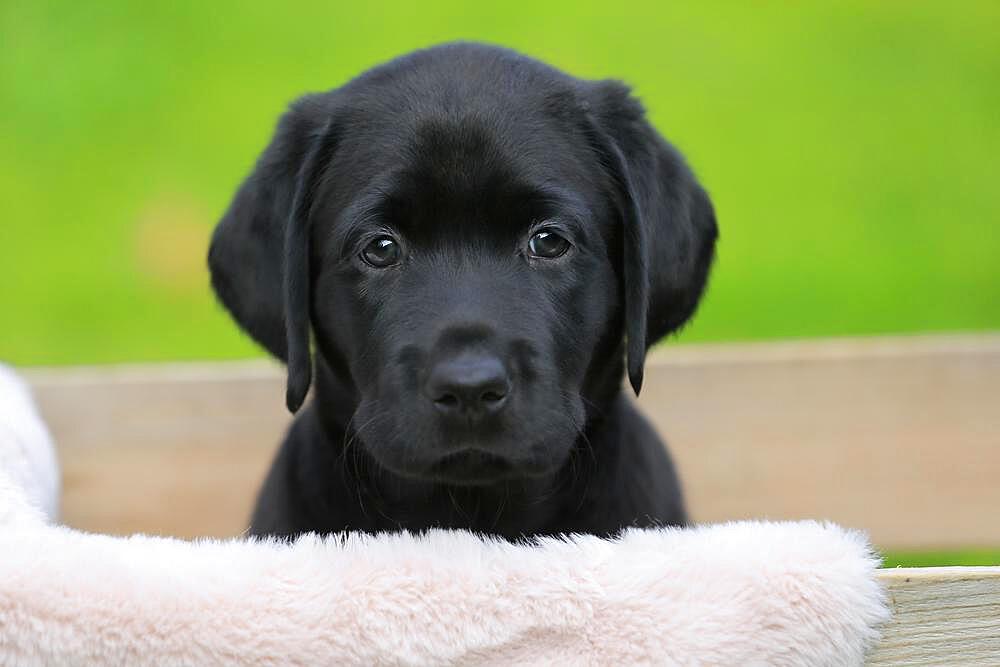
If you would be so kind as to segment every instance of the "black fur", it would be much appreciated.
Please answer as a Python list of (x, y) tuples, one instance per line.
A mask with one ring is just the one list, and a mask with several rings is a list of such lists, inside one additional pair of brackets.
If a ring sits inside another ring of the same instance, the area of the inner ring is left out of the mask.
[[(213, 287), (239, 324), (269, 352), (288, 363), (287, 406), (295, 413), (314, 383), (314, 400), (298, 415), (262, 489), (250, 528), (253, 534), (295, 535), (307, 531), (463, 528), (510, 537), (573, 531), (607, 534), (629, 525), (682, 524), (686, 519), (679, 484), (666, 449), (620, 388), (624, 369), (638, 394), (646, 348), (687, 321), (697, 307), (713, 257), (716, 229), (712, 205), (679, 154), (646, 122), (642, 107), (621, 83), (581, 81), (509, 50), (473, 44), (448, 44), (397, 58), (329, 92), (304, 96), (281, 118), (272, 140), (216, 229), (209, 254)], [(374, 267), (370, 251), (379, 244), (400, 251), (390, 266)], [(545, 238), (565, 253), (551, 257), (535, 252)]]

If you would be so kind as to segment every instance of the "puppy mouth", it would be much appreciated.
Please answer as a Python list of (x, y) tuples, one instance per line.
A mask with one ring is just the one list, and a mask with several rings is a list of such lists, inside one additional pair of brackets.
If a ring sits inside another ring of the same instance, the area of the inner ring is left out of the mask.
[(469, 448), (451, 453), (437, 460), (427, 470), (425, 476), (430, 479), (457, 485), (478, 485), (490, 483), (517, 476), (517, 470), (510, 460), (487, 451), (473, 448)]

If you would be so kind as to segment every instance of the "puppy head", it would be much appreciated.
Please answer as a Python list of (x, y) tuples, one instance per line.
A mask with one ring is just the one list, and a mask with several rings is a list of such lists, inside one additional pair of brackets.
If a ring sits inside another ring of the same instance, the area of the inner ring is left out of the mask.
[(310, 333), (318, 355), (357, 399), (350, 426), (375, 460), (399, 475), (467, 485), (545, 474), (561, 467), (594, 412), (603, 409), (619, 384), (626, 340), (629, 378), (638, 393), (646, 348), (690, 317), (703, 290), (714, 247), (715, 223), (710, 202), (678, 155), (645, 121), (641, 107), (620, 83), (581, 81), (503, 49), (459, 44), (422, 51), (374, 69), (337, 90), (299, 99), (280, 121), (274, 137), (216, 229), (209, 255), (213, 284), (221, 300), (248, 334), (289, 365), (287, 404), (293, 412), (302, 404), (311, 380)]

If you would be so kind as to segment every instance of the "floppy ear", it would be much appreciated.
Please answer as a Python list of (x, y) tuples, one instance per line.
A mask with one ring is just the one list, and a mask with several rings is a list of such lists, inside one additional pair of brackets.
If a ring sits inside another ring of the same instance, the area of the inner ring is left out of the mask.
[(715, 214), (708, 196), (676, 149), (664, 140), (645, 118), (644, 110), (625, 85), (615, 80), (594, 83), (587, 96), (592, 133), (621, 197), (625, 328), (627, 343), (627, 365), (630, 382), (637, 395), (641, 389), (645, 356), (648, 347), (686, 322), (694, 313), (704, 288), (712, 261), (717, 233)]
[(325, 94), (307, 96), (295, 102), (279, 121), (271, 142), (258, 160), (252, 172), (240, 187), (213, 235), (208, 260), (214, 291), (239, 325), (257, 342), (288, 365), (286, 404), (293, 413), (301, 406), (311, 382), (309, 267), (309, 217), (316, 188), (332, 153), (336, 139), (330, 108)]

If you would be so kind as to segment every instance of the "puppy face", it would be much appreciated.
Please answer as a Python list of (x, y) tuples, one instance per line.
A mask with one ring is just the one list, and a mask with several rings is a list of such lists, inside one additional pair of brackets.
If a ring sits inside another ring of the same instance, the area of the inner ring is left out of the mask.
[[(341, 144), (318, 195), (312, 227), (314, 277), (312, 322), (319, 350), (341, 351), (360, 398), (354, 420), (361, 439), (379, 464), (398, 474), (468, 484), (549, 472), (561, 465), (586, 422), (582, 396), (587, 372), (600, 345), (621, 328), (617, 318), (619, 284), (613, 256), (614, 219), (608, 206), (609, 183), (602, 183), (595, 161), (574, 147), (572, 133), (553, 128), (539, 138), (521, 130), (527, 119), (506, 118), (508, 130), (497, 137), (498, 112), (535, 112), (541, 125), (546, 110), (507, 106), (489, 116), (410, 118), (407, 112), (391, 111), (368, 119), (371, 135)], [(362, 188), (344, 187), (346, 173), (364, 161), (375, 176)], [(404, 137), (373, 151), (381, 136), (392, 136), (404, 126)]]
[(629, 375), (638, 392), (646, 346), (685, 321), (697, 303), (712, 255), (716, 227), (709, 202), (677, 155), (643, 120), (641, 108), (619, 84), (582, 82), (505, 50), (473, 45), (451, 45), (413, 54), (373, 70), (335, 91), (302, 99), (283, 117), (274, 139), (217, 229), (210, 255), (213, 283), (222, 301), (251, 335), (289, 365), (289, 407), (298, 408), (310, 381), (309, 332), (319, 357), (355, 399), (348, 427), (380, 466), (401, 476), (465, 485), (549, 474), (559, 469), (618, 388), (627, 344)]

